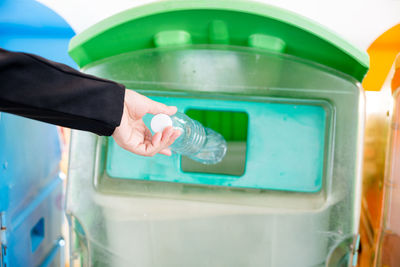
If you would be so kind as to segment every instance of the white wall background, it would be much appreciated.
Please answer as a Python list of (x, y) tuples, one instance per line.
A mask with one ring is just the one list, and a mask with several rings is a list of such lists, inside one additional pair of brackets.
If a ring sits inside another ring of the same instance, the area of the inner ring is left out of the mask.
[[(385, 31), (395, 25), (400, 23), (400, 0), (256, 0), (258, 1), (284, 8), (300, 14), (309, 18), (323, 25), (336, 32), (349, 41), (361, 49), (366, 50), (371, 43), (380, 35)], [(66, 19), (77, 33), (106, 18), (123, 10), (155, 1), (156, 0), (38, 0), (54, 10)]]

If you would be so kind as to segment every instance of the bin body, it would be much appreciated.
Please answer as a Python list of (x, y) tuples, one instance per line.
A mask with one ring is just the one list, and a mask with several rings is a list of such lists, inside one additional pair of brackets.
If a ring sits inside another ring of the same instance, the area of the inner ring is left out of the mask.
[[(155, 100), (172, 105), (223, 134), (228, 144), (227, 156), (221, 163), (210, 167), (202, 166), (180, 155), (147, 158), (131, 154), (118, 147), (112, 139), (76, 131), (72, 135), (70, 164), (67, 197), (67, 206), (73, 236), (72, 260), (86, 266), (344, 266), (352, 256), (351, 246), (358, 230), (363, 119), (363, 92), (356, 79), (347, 74), (298, 56), (285, 53), (280, 46), (236, 46), (231, 43), (196, 43), (196, 36), (192, 30), (167, 32), (155, 25), (153, 46), (146, 49), (134, 49), (97, 59), (90, 48), (99, 51), (87, 37), (80, 46), (72, 45), (71, 54), (87, 73), (114, 80)], [(218, 29), (223, 32), (223, 26), (210, 15), (210, 37)], [(125, 13), (119, 18), (129, 18), (127, 24), (135, 22)], [(96, 32), (92, 38), (107, 38)], [(111, 53), (105, 45), (102, 54)], [(121, 41), (118, 46), (123, 47), (129, 44)], [(143, 120), (148, 123), (149, 119), (146, 115)], [(120, 27), (129, 27), (124, 22)]]

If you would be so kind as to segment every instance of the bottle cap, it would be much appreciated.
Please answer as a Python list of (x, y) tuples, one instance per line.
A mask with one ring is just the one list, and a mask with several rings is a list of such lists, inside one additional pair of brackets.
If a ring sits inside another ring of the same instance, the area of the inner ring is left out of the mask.
[(169, 115), (163, 114), (158, 114), (154, 116), (151, 121), (151, 128), (155, 133), (158, 132), (163, 131), (166, 127), (171, 126), (172, 126), (172, 120)]

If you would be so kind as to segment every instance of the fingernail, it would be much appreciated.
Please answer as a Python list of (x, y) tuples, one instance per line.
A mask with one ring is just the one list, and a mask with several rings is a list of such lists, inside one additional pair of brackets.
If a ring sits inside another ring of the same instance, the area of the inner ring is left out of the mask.
[(175, 106), (169, 106), (170, 115), (172, 115), (176, 113), (177, 111), (177, 107)]
[(167, 130), (166, 134), (167, 136), (171, 136), (174, 131), (172, 127), (171, 127)]
[(177, 138), (181, 135), (181, 131), (177, 130), (175, 130), (174, 133), (175, 138)]
[(161, 134), (158, 134), (154, 140), (154, 143), (159, 143), (161, 139)]
[(165, 141), (167, 141), (171, 136), (173, 132), (173, 131), (172, 127), (169, 127), (163, 134), (162, 140)]

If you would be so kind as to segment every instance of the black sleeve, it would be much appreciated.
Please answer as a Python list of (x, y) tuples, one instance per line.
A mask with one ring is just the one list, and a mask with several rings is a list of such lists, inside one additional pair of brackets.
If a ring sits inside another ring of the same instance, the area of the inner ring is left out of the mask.
[(49, 123), (71, 128), (88, 131), (101, 135), (111, 135), (116, 127), (120, 124), (123, 110), (125, 89), (123, 85), (117, 83), (81, 73), (65, 65), (53, 62), (32, 54), (11, 52), (0, 48), (0, 111), (6, 112)]

